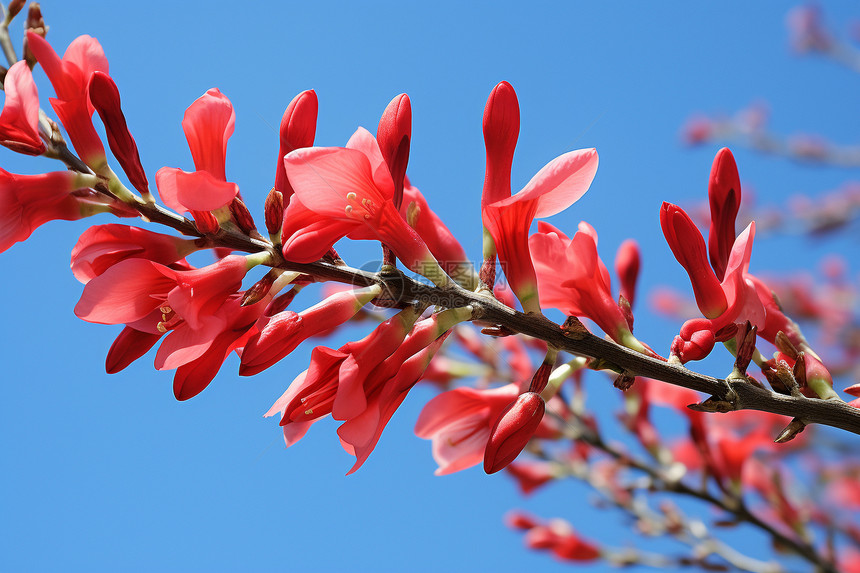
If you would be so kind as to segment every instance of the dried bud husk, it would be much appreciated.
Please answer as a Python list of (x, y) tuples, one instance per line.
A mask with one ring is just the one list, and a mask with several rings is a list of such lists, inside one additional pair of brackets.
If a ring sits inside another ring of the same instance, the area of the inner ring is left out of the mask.
[(623, 391), (627, 391), (631, 388), (635, 381), (635, 376), (627, 372), (625, 372), (617, 377), (614, 381), (613, 385), (617, 388)]
[(270, 290), (278, 275), (278, 271), (275, 269), (271, 269), (266, 275), (246, 291), (240, 303), (241, 306), (250, 306), (262, 300)]
[(748, 320), (740, 330), (739, 340), (736, 359), (734, 365), (735, 369), (741, 374), (745, 374), (754, 354), (756, 349), (757, 327), (752, 325)]
[(783, 331), (779, 331), (775, 338), (775, 346), (784, 354), (793, 360), (797, 359), (798, 351), (787, 335)]

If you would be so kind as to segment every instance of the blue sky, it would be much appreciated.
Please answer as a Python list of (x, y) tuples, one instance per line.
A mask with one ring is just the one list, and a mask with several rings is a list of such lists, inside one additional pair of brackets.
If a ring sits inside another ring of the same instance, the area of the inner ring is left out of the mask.
[[(486, 97), (497, 81), (511, 81), (519, 96), (522, 128), (512, 176), (515, 191), (549, 160), (574, 148), (597, 147), (601, 164), (590, 192), (573, 208), (550, 221), (566, 230), (585, 219), (597, 228), (605, 261), (627, 236), (641, 240), (644, 258), (643, 293), (662, 283), (686, 284), (657, 226), (660, 203), (703, 200), (715, 145), (689, 151), (679, 144), (678, 129), (693, 111), (730, 113), (760, 98), (769, 101), (775, 132), (820, 132), (843, 144), (856, 141), (860, 120), (854, 112), (859, 78), (829, 62), (791, 56), (781, 6), (734, 1), (693, 7), (688, 3), (421, 3), (273, 3), (268, 6), (235, 2), (122, 3), (98, 1), (75, 3), (46, 0), (42, 3), (51, 42), (60, 53), (77, 34), (93, 34), (104, 46), (150, 181), (160, 166), (192, 167), (180, 123), (185, 108), (210, 87), (218, 87), (237, 108), (236, 130), (228, 148), (227, 171), (260, 221), (262, 201), (273, 180), (279, 118), (294, 94), (313, 87), (321, 100), (317, 143), (342, 146), (359, 124), (373, 130), (388, 100), (403, 91), (411, 96), (414, 120), (409, 175), (475, 258), (480, 254), (479, 203), (484, 164), (481, 118)], [(367, 464), (353, 476), (343, 477), (353, 462), (339, 447), (332, 424), (319, 423), (299, 445), (285, 452), (277, 423), (261, 416), (307, 362), (313, 343), (306, 343), (277, 366), (251, 379), (238, 378), (233, 356), (207, 391), (185, 404), (172, 399), (172, 373), (155, 372), (148, 357), (113, 377), (104, 373), (103, 358), (119, 329), (83, 323), (71, 313), (82, 289), (68, 270), (69, 252), (86, 223), (51, 223), (3, 255), (5, 308), (0, 353), (4, 366), (0, 412), (4, 483), (0, 506), (5, 532), (0, 538), (0, 565), (8, 571), (236, 571), (269, 566), (304, 571), (350, 570), (399, 571), (563, 570), (548, 557), (526, 551), (500, 520), (509, 507), (523, 507), (545, 517), (565, 516), (590, 537), (614, 545), (654, 546), (620, 526), (620, 515), (591, 508), (587, 489), (560, 482), (523, 501), (506, 475), (485, 476), (478, 468), (437, 479), (428, 443), (413, 436), (411, 427), (431, 392), (418, 388), (396, 415)], [(844, 169), (810, 168), (736, 149), (742, 182), (752, 185), (761, 201), (779, 205), (794, 193), (819, 194), (858, 174)], [(789, 239), (757, 242), (752, 269), (813, 268), (828, 247)], [(637, 314), (637, 334), (663, 352), (679, 325), (651, 316), (643, 306)], [(35, 172), (59, 168), (46, 160), (22, 158), (2, 149), (0, 165), (11, 172)], [(827, 20), (836, 24), (860, 15), (851, 2), (833, 2), (827, 6)], [(378, 254), (366, 244), (343, 247), (348, 261), (358, 267)], [(594, 381), (596, 406), (606, 412), (617, 406), (618, 398)], [(52, 90), (37, 73), (44, 108)], [(760, 539), (745, 542), (753, 553)]]

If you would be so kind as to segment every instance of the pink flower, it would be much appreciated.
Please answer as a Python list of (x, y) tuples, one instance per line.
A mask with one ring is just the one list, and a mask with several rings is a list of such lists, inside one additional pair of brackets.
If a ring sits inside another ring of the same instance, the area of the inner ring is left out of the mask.
[[(71, 171), (49, 173), (37, 175), (23, 175), (13, 174), (0, 169), (0, 253), (17, 243), (26, 240), (36, 228), (48, 221), (57, 219), (76, 220), (93, 213), (83, 198), (70, 194), (76, 189), (85, 187), (91, 183), (86, 176), (76, 175)], [(108, 209), (102, 205), (104, 211)]]
[(541, 305), (558, 309), (568, 315), (590, 318), (611, 337), (618, 342), (643, 351), (645, 347), (637, 342), (630, 331), (626, 317), (613, 298), (608, 270), (599, 257), (597, 251), (596, 233), (591, 226), (583, 222), (572, 239), (548, 223), (540, 222), (537, 233), (529, 239), (533, 263), (538, 279)]
[(336, 419), (343, 420), (360, 415), (367, 407), (367, 396), (365, 390), (365, 380), (373, 374), (385, 374), (379, 365), (399, 349), (420, 314), (413, 309), (406, 309), (381, 324), (362, 340), (347, 343), (338, 350), (318, 346), (312, 353), (310, 368), (298, 376), (267, 413), (267, 417), (280, 413), (288, 447), (300, 439), (311, 423), (334, 412)]
[(45, 150), (45, 145), (39, 134), (39, 104), (38, 93), (29, 68), (26, 62), (21, 61), (14, 64), (9, 68), (4, 81), (5, 101), (0, 118), (0, 143), (16, 152), (32, 155), (41, 155)]
[(28, 46), (49, 78), (58, 98), (51, 98), (50, 102), (82, 160), (97, 171), (105, 165), (104, 149), (100, 139), (92, 124), (93, 107), (89, 100), (88, 91), (89, 80), (93, 73), (97, 71), (108, 73), (108, 62), (98, 41), (89, 36), (80, 36), (71, 43), (61, 60), (47, 41), (33, 31), (27, 31)]
[(439, 466), (435, 475), (447, 475), (476, 465), (482, 462), (492, 426), (502, 412), (520, 394), (517, 384), (509, 384), (500, 388), (480, 390), (468, 387), (461, 387), (443, 393), (430, 400), (424, 407), (416, 423), (415, 434), (420, 438), (432, 440), (432, 454)]
[(310, 308), (298, 313), (289, 310), (285, 310), (271, 316), (265, 315), (261, 317), (257, 326), (258, 332), (249, 340), (242, 353), (242, 361), (239, 373), (243, 376), (254, 375), (269, 367), (286, 356), (306, 339), (333, 329), (352, 318), (361, 308), (381, 293), (381, 287), (375, 286), (362, 289), (349, 290), (336, 293)]
[(439, 284), (446, 284), (448, 279), (421, 238), (402, 218), (393, 203), (394, 185), (375, 138), (360, 127), (344, 148), (307, 148), (294, 151), (285, 157), (285, 167), (296, 197), (286, 210), (283, 236), (284, 256), (289, 260), (300, 262), (313, 262), (327, 252), (336, 240), (348, 234), (355, 239), (375, 239), (387, 245), (407, 267), (430, 278)]
[(196, 171), (190, 173), (176, 168), (164, 167), (156, 173), (156, 183), (161, 197), (166, 206), (178, 212), (193, 211), (211, 211), (227, 206), (238, 194), (238, 186), (234, 183), (227, 182), (225, 173), (226, 147), (234, 128), (235, 114), (231, 103), (218, 89), (212, 88), (194, 102), (186, 111), (182, 124), (195, 166)]
[[(185, 323), (194, 331), (212, 324), (215, 313), (230, 295), (237, 292), (247, 271), (256, 262), (240, 255), (230, 255), (212, 265), (199, 269), (181, 271), (144, 259), (130, 258), (121, 261), (87, 282), (80, 300), (75, 308), (76, 315), (86, 321), (104, 324), (128, 324), (147, 319), (155, 310), (163, 315), (159, 330), (165, 332)], [(169, 364), (160, 366), (171, 368), (178, 364)]]
[(81, 235), (72, 251), (71, 260), (71, 269), (77, 279), (85, 284), (111, 267), (123, 260), (130, 258), (146, 259), (164, 265), (171, 265), (198, 249), (195, 241), (152, 232), (141, 228), (115, 224), (92, 226)]
[(557, 214), (577, 201), (588, 189), (597, 170), (598, 158), (594, 149), (572, 151), (553, 160), (541, 169), (519, 193), (510, 196), (510, 169), (519, 127), (519, 108), (513, 88), (503, 81), (492, 92), (485, 108), (484, 119), (484, 135), (487, 152), (487, 165), (482, 198), (482, 214), (484, 225), (492, 238), (506, 277), (526, 311), (539, 311), (537, 296), (537, 281), (529, 252), (528, 234), (532, 220)]

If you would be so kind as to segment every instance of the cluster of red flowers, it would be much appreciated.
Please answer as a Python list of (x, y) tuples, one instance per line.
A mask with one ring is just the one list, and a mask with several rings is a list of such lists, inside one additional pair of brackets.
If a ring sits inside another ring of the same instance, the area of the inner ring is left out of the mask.
[[(574, 150), (550, 161), (517, 194), (511, 194), (511, 168), (520, 125), (519, 106), (514, 89), (504, 81), (492, 90), (483, 114), (486, 166), (481, 206), (484, 235), (483, 264), (476, 270), (465, 251), (406, 176), (411, 136), (411, 106), (406, 94), (395, 97), (383, 112), (375, 135), (360, 127), (343, 147), (314, 147), (318, 106), (313, 90), (295, 96), (282, 118), (274, 184), (263, 208), (268, 239), (259, 232), (237, 185), (226, 178), (225, 159), (236, 116), (229, 98), (212, 88), (189, 106), (182, 121), (195, 170), (164, 166), (155, 175), (158, 205), (122, 111), (119, 94), (98, 41), (86, 35), (76, 39), (60, 59), (38, 30), (29, 30), (26, 44), (57, 92), (50, 102), (77, 154), (67, 150), (56, 126), (40, 118), (39, 96), (26, 60), (12, 65), (5, 78), (6, 99), (0, 118), (0, 143), (19, 153), (60, 158), (72, 170), (26, 176), (0, 172), (0, 252), (27, 238), (37, 226), (54, 219), (76, 219), (106, 212), (122, 217), (154, 218), (193, 236), (187, 239), (120, 224), (96, 225), (83, 233), (72, 251), (71, 269), (84, 288), (74, 313), (84, 321), (124, 326), (107, 354), (106, 371), (119, 372), (157, 345), (155, 368), (175, 371), (173, 386), (176, 399), (186, 400), (205, 390), (233, 351), (240, 357), (239, 375), (251, 376), (271, 367), (309, 338), (327, 334), (356, 317), (365, 306), (394, 307), (365, 337), (334, 349), (318, 345), (311, 353), (309, 367), (298, 375), (265, 415), (279, 417), (287, 446), (298, 442), (314, 422), (329, 416), (340, 423), (337, 433), (345, 450), (356, 458), (351, 474), (367, 460), (390, 418), (421, 379), (440, 381), (445, 388), (461, 376), (439, 351), (450, 334), (462, 349), (489, 365), (486, 339), (460, 324), (481, 318), (471, 304), (430, 307), (431, 302), (388, 300), (383, 280), (328, 293), (320, 303), (296, 312), (291, 307), (297, 294), (313, 281), (312, 262), (347, 269), (333, 247), (342, 238), (380, 242), (389, 275), (397, 259), (410, 271), (431, 281), (439, 293), (465, 292), (537, 315), (547, 308), (592, 321), (614, 342), (651, 358), (661, 358), (633, 335), (633, 305), (641, 257), (635, 241), (624, 242), (615, 261), (621, 296), (613, 297), (609, 270), (597, 254), (597, 231), (584, 221), (572, 237), (542, 220), (531, 234), (532, 222), (566, 210), (588, 190), (599, 164), (595, 149)], [(787, 370), (801, 392), (823, 399), (837, 398), (830, 375), (795, 324), (781, 310), (767, 284), (748, 272), (756, 224), (735, 235), (741, 191), (735, 160), (726, 148), (717, 153), (709, 181), (710, 227), (708, 244), (682, 208), (664, 202), (660, 215), (663, 232), (674, 255), (689, 275), (701, 317), (687, 321), (671, 345), (669, 361), (682, 363), (705, 358), (720, 341), (738, 356), (736, 375), (743, 377), (750, 360), (757, 362), (774, 387), (791, 392), (784, 384)], [(440, 475), (481, 464), (489, 474), (507, 467), (528, 491), (554, 479), (553, 465), (512, 464), (531, 440), (562, 441), (568, 419), (585, 417), (558, 395), (563, 385), (581, 368), (613, 369), (598, 359), (575, 358), (557, 367), (560, 350), (539, 341), (529, 341), (545, 357), (535, 368), (523, 339), (490, 327), (510, 360), (510, 377), (504, 386), (459, 386), (441, 393), (426, 405), (415, 426), (416, 435), (430, 440)], [(708, 427), (704, 414), (684, 408), (699, 399), (691, 390), (655, 390), (657, 382), (642, 381), (628, 394), (631, 406), (622, 420), (648, 451), (703, 471), (727, 491), (745, 484), (770, 499), (783, 524), (792, 527), (800, 512), (771, 480), (748, 480), (743, 470), (751, 453), (773, 447), (763, 426), (744, 433), (745, 423)], [(558, 522), (543, 524), (519, 516), (515, 526), (526, 530), (529, 547), (551, 550), (560, 559), (587, 561), (602, 557), (601, 550)], [(691, 437), (667, 450), (648, 416), (650, 403), (668, 404), (688, 415)], [(96, 111), (104, 125), (108, 145), (132, 190), (112, 170), (92, 117)], [(186, 257), (203, 249), (213, 252), (217, 262), (197, 268)], [(586, 463), (594, 445), (581, 440), (567, 458)], [(773, 360), (764, 358), (754, 346), (757, 336), (779, 349)], [(494, 289), (498, 258), (512, 291)], [(628, 389), (633, 381), (622, 371), (616, 385)], [(247, 278), (259, 266), (269, 269), (260, 279)]]

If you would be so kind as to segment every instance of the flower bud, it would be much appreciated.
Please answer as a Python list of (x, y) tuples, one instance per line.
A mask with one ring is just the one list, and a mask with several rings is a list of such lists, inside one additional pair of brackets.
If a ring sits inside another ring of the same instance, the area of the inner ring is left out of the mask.
[(287, 204), (294, 193), (286, 175), (284, 160), (285, 155), (296, 149), (312, 146), (314, 142), (318, 112), (318, 100), (314, 90), (306, 90), (297, 95), (289, 104), (282, 118), (280, 126), (280, 144), (276, 172), (274, 188), (284, 194), (284, 198)]
[(395, 190), (393, 200), (395, 206), (399, 211), (403, 198), (404, 180), (408, 162), (410, 148), (412, 116), (410, 99), (406, 94), (400, 94), (391, 101), (384, 111), (379, 123), (377, 133), (377, 140), (383, 157), (389, 169), (394, 185)]
[(230, 204), (229, 207), (232, 217), (236, 224), (245, 234), (249, 235), (254, 231), (256, 231), (256, 226), (252, 216), (244, 202), (236, 196)]
[(140, 160), (138, 149), (134, 139), (130, 133), (120, 103), (120, 95), (117, 87), (110, 76), (100, 71), (95, 71), (90, 78), (88, 91), (90, 100), (104, 123), (110, 149), (126, 174), (132, 186), (145, 196), (149, 195), (148, 181)]
[(284, 195), (274, 187), (267, 196), (264, 209), (265, 215), (265, 222), (267, 230), (270, 236), (277, 236), (281, 232), (281, 228), (283, 224), (284, 212)]
[(21, 11), (25, 4), (27, 0), (13, 0), (9, 2), (7, 9), (7, 14), (6, 18), (10, 21)]
[(699, 321), (689, 321), (682, 327), (680, 335), (675, 337), (671, 347), (671, 354), (678, 357), (684, 363), (694, 360), (700, 360), (708, 356), (715, 344), (716, 340), (713, 332), (707, 329), (701, 330), (693, 330), (687, 326)]
[(209, 235), (216, 234), (220, 229), (220, 225), (216, 217), (210, 211), (194, 211), (193, 213), (195, 226), (196, 226), (198, 231), (203, 235)]
[(545, 403), (538, 393), (527, 392), (522, 394), (504, 410), (493, 426), (484, 454), (484, 470), (488, 475), (499, 471), (511, 463), (525, 447), (535, 432), (545, 412)]
[(486, 168), (482, 199), (482, 207), (511, 196), (510, 178), (512, 162), (520, 127), (520, 119), (518, 99), (512, 86), (504, 81), (496, 85), (489, 97), (484, 111), (483, 122), (483, 131), (486, 149)]
[(717, 278), (723, 280), (729, 258), (736, 236), (736, 219), (741, 199), (741, 189), (738, 171), (733, 155), (728, 148), (723, 148), (718, 151), (711, 168), (708, 190), (711, 220), (708, 245), (709, 257)]
[(618, 250), (615, 261), (615, 268), (620, 280), (620, 294), (628, 301), (631, 306), (634, 302), (636, 286), (640, 268), (641, 259), (638, 245), (635, 240), (629, 239), (623, 242)]

